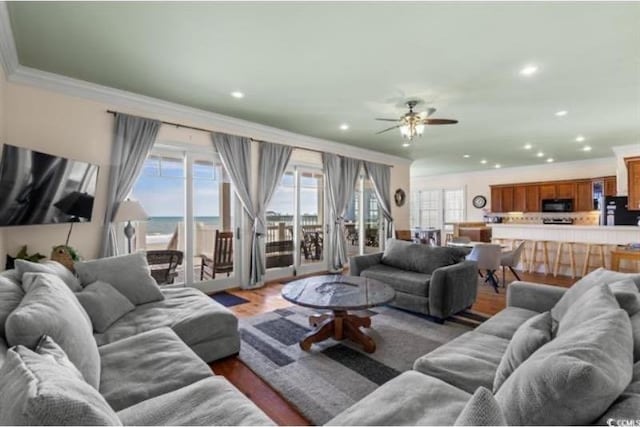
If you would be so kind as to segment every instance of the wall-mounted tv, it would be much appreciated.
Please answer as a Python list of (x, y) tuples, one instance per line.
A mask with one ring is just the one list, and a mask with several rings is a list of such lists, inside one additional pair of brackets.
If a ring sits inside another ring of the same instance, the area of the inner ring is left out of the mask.
[(91, 220), (97, 180), (98, 166), (87, 163), (55, 156), (25, 148), (4, 144), (2, 151), (2, 156), (0, 160), (0, 226), (10, 226), (78, 222), (87, 222)]

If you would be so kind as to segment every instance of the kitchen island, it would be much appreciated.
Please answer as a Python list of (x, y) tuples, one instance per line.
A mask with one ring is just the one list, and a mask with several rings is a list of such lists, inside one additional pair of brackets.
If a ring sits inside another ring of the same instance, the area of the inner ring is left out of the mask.
[[(541, 272), (552, 273), (556, 269), (560, 275), (579, 276), (603, 265), (607, 268), (611, 268), (610, 253), (620, 245), (626, 245), (630, 243), (640, 243), (640, 227), (636, 226), (561, 225), (555, 224), (488, 224), (492, 229), (492, 241), (505, 243), (514, 245), (522, 241), (527, 242), (523, 260), (519, 269)], [(630, 260), (624, 260), (620, 265), (620, 271), (639, 271), (637, 262)], [(590, 251), (589, 263), (585, 263), (587, 250)], [(560, 249), (560, 242), (566, 242), (571, 244), (564, 244)], [(548, 262), (545, 262), (545, 244)], [(573, 254), (573, 266), (571, 260)], [(534, 241), (536, 243), (534, 252)]]

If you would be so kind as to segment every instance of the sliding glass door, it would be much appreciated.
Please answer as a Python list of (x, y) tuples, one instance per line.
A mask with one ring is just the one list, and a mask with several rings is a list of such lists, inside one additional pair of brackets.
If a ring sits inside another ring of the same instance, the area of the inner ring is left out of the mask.
[(383, 248), (384, 238), (382, 227), (383, 222), (379, 205), (372, 183), (363, 172), (358, 179), (354, 193), (348, 205), (344, 219), (345, 223), (344, 230), (347, 248), (347, 256), (350, 257), (355, 255), (379, 252)]

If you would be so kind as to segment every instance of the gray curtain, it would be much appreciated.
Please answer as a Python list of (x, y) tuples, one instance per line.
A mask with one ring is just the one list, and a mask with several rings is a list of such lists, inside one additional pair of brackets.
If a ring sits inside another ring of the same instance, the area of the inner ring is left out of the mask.
[[(260, 155), (259, 160), (258, 207), (258, 211), (255, 234), (259, 237), (263, 237), (267, 231), (265, 221), (267, 207), (275, 191), (278, 186), (290, 159), (294, 147), (264, 142), (260, 142), (259, 151)], [(260, 280), (265, 272), (263, 246), (262, 242), (259, 246), (258, 271)]]
[(106, 208), (100, 255), (104, 257), (116, 255), (118, 252), (115, 229), (112, 220), (121, 202), (125, 200), (140, 172), (144, 162), (156, 139), (161, 124), (159, 121), (116, 113), (115, 122), (114, 138), (112, 147)]
[(392, 228), (393, 220), (391, 213), (390, 180), (390, 166), (365, 161), (364, 164), (367, 174), (373, 184), (376, 195), (384, 217), (387, 233), (387, 239), (393, 236), (393, 232)]
[(244, 285), (243, 288), (253, 288), (257, 286), (261, 278), (261, 272), (263, 270), (259, 239), (257, 235), (259, 226), (257, 222), (257, 214), (250, 195), (251, 177), (250, 171), (251, 167), (251, 142), (248, 138), (220, 133), (212, 133), (212, 139), (214, 147), (219, 154), (224, 167), (243, 207), (253, 224), (253, 230), (251, 242), (250, 277), (249, 285)]
[(362, 162), (360, 160), (343, 157), (328, 153), (322, 153), (323, 165), (326, 183), (326, 189), (329, 212), (329, 234), (328, 238), (329, 266), (330, 271), (340, 271), (347, 261), (346, 240), (344, 228), (344, 217), (349, 202), (355, 191), (355, 187)]

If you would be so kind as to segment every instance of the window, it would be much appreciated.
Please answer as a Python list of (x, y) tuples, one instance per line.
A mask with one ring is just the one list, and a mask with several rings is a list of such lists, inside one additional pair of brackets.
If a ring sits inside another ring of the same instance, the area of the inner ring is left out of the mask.
[(465, 206), (466, 202), (464, 189), (434, 189), (418, 191), (412, 194), (411, 224), (413, 228), (437, 228), (442, 229), (448, 224), (464, 221), (466, 215)]

